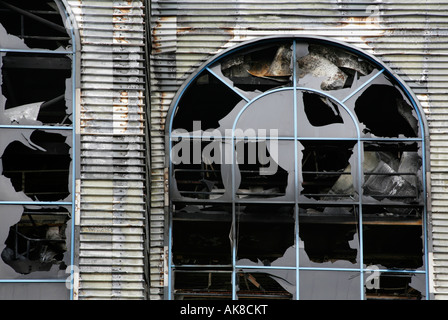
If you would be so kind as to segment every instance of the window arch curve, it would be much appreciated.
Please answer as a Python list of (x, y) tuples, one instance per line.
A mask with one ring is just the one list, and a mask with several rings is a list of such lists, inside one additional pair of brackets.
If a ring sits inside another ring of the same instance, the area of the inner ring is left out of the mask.
[(170, 187), (169, 258), (169, 298), (216, 297), (238, 299), (259, 297), (293, 299), (357, 299), (398, 297), (424, 299), (428, 297), (427, 264), (425, 166), (425, 121), (417, 100), (404, 82), (378, 60), (365, 52), (343, 43), (324, 38), (302, 37), (270, 37), (252, 41), (228, 50), (209, 60), (190, 77), (175, 96), (168, 115), (167, 138)]

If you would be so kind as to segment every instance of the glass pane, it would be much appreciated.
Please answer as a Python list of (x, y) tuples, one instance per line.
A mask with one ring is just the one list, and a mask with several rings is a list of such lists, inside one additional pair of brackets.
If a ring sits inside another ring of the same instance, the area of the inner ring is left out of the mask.
[(358, 300), (361, 298), (360, 293), (360, 272), (330, 271), (319, 270), (315, 271), (311, 270), (301, 270), (299, 282), (300, 286), (300, 300)]
[(188, 201), (188, 199), (230, 201), (231, 197), (231, 159), (228, 161), (227, 153), (231, 153), (231, 145), (229, 141), (223, 141), (218, 137), (204, 140), (181, 137), (183, 138), (173, 138), (172, 144), (171, 157), (173, 178), (171, 188), (172, 201), (183, 200)]
[[(233, 119), (228, 120), (238, 120), (235, 128), (235, 136), (240, 137), (256, 137), (260, 138), (265, 137), (294, 137), (294, 92), (291, 88), (290, 90), (282, 90), (267, 94), (251, 103), (242, 113), (239, 119), (236, 119), (238, 114), (235, 114)], [(229, 122), (229, 127), (232, 128), (233, 124)]]
[(250, 269), (240, 270), (237, 274), (237, 280), (238, 284), (237, 291), (237, 296), (239, 300), (246, 299), (271, 299), (294, 300), (296, 295), (296, 270), (289, 270), (270, 268), (268, 269)]
[[(0, 29), (1, 47), (11, 49), (20, 49), (33, 48), (55, 50), (61, 47), (67, 48), (70, 44), (71, 40), (64, 26), (65, 18), (61, 16), (57, 7), (52, 2), (42, 1), (27, 1), (21, 0), (2, 5), (0, 9)], [(34, 19), (36, 15), (43, 20)]]
[(195, 299), (206, 300), (227, 299), (231, 299), (232, 295), (231, 276), (231, 271), (221, 270), (222, 271), (214, 270), (204, 270), (198, 269), (196, 270), (177, 270), (174, 274), (174, 298), (177, 300), (191, 300)]
[[(294, 149), (288, 149), (287, 146), (293, 147), (293, 141), (286, 141), (267, 140), (254, 142), (248, 141), (236, 141), (235, 156), (237, 161), (236, 172), (235, 171), (237, 194), (238, 198), (246, 201), (250, 201), (271, 199), (276, 200), (286, 196), (288, 187), (292, 190), (294, 184), (290, 185), (290, 178), (294, 179), (293, 175), (293, 164), (289, 163), (293, 158), (288, 159), (287, 155), (294, 151)], [(280, 163), (287, 167), (285, 168), (278, 165)]]
[(0, 200), (37, 201), (71, 201), (71, 157), (70, 153), (72, 140), (71, 133), (64, 130), (20, 130), (2, 129), (0, 133), (0, 151), (2, 170), (0, 194)]
[(185, 208), (185, 211), (180, 210), (175, 213), (173, 219), (173, 233), (172, 255), (173, 263), (177, 265), (226, 265), (231, 264), (231, 243), (229, 236), (231, 229), (231, 213), (223, 209), (215, 211), (199, 210), (195, 211), (191, 208)]
[(199, 131), (199, 132), (211, 129), (219, 129), (222, 136), (225, 136), (225, 129), (231, 129), (231, 126), (226, 126), (227, 122), (221, 123), (236, 107), (241, 108), (240, 103), (246, 104), (245, 100), (221, 81), (205, 70), (203, 73), (199, 74), (192, 84), (186, 90), (179, 102), (173, 120), (173, 129), (180, 129), (188, 132)]
[(31, 278), (67, 278), (66, 268), (70, 265), (70, 249), (71, 217), (70, 208), (51, 206), (40, 207), (36, 206), (1, 205), (0, 210), (1, 221), (0, 228), (0, 243), (2, 247), (0, 265), (0, 279)]
[(2, 53), (0, 62), (2, 83), (1, 82), (0, 111), (0, 124), (7, 125), (30, 125), (55, 124), (68, 126), (72, 124), (72, 59), (64, 55), (34, 54), (9, 52)]
[(299, 263), (301, 267), (343, 268), (359, 268), (359, 220), (358, 211), (355, 206), (350, 207), (328, 206), (299, 206), (299, 222), (300, 252)]
[(68, 290), (65, 283), (2, 283), (0, 286), (0, 299), (3, 300), (70, 300), (70, 290)]
[(299, 142), (302, 146), (302, 154), (301, 158), (302, 170), (302, 187), (301, 194), (309, 199), (330, 201), (345, 200), (356, 200), (358, 196), (354, 184), (355, 179), (357, 175), (357, 155), (356, 141), (336, 141), (314, 140), (304, 140)]
[[(385, 143), (377, 142), (375, 143), (364, 143), (363, 167), (364, 173), (364, 182), (363, 186), (364, 196), (364, 203), (396, 203), (406, 205), (423, 203), (422, 168), (421, 148), (419, 143)], [(406, 209), (401, 211), (405, 213)]]
[(373, 268), (364, 274), (365, 282), (365, 295), (366, 299), (371, 300), (422, 300), (426, 299), (426, 275), (424, 274), (403, 273), (389, 272), (379, 272), (378, 269)]
[(391, 137), (410, 138), (422, 136), (420, 134), (419, 122), (416, 111), (404, 91), (400, 89), (400, 85), (385, 73), (383, 73), (370, 82), (367, 86), (358, 91), (352, 96), (345, 103), (358, 119), (363, 138), (380, 137), (384, 138)]
[(237, 205), (237, 265), (291, 266), (295, 266), (296, 263), (295, 242), (294, 206), (286, 204), (262, 204), (258, 205)]
[(326, 96), (309, 91), (303, 90), (297, 92), (297, 115), (298, 133), (299, 137), (320, 137), (333, 138), (337, 137), (344, 138), (358, 138), (358, 130), (355, 124), (356, 119), (353, 119), (344, 107), (332, 99)]
[(407, 216), (403, 217), (393, 214), (389, 214), (394, 208), (384, 207), (371, 207), (363, 206), (363, 232), (364, 262), (368, 265), (375, 265), (383, 269), (421, 269), (424, 265), (423, 230), (421, 214), (421, 210), (415, 208), (413, 217)]

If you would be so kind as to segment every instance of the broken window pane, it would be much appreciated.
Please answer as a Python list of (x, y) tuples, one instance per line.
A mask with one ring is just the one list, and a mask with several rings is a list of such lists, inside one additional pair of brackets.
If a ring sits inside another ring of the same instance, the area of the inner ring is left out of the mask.
[(9, 125), (34, 125), (51, 124), (68, 125), (72, 124), (71, 72), (72, 60), (65, 55), (34, 54), (9, 52), (1, 55), (1, 65), (2, 95), (0, 99), (0, 124)]
[(174, 296), (176, 300), (180, 300), (199, 299), (203, 300), (226, 299), (231, 299), (231, 271), (227, 270), (205, 270), (201, 269), (189, 270), (183, 269), (185, 270), (176, 270), (174, 277)]
[(340, 206), (299, 206), (299, 236), (301, 241), (300, 246), (300, 266), (306, 267), (347, 268), (355, 268), (359, 267), (359, 213), (356, 206), (350, 206), (346, 207)]
[(293, 106), (294, 92), (291, 90), (282, 90), (271, 94), (267, 94), (253, 102), (245, 108), (237, 120), (238, 110), (234, 111), (222, 120), (222, 123), (225, 124), (225, 128), (232, 128), (235, 122), (235, 137), (273, 137), (294, 137), (294, 110)]
[(425, 274), (402, 273), (392, 272), (384, 272), (374, 271), (377, 269), (372, 269), (372, 271), (365, 274), (366, 284), (365, 286), (366, 298), (370, 300), (382, 300), (386, 299), (393, 300), (424, 300), (426, 295), (425, 284)]
[(396, 87), (392, 85), (380, 84), (371, 84), (356, 100), (354, 110), (360, 122), (365, 125), (364, 134), (371, 134), (378, 137), (418, 137), (419, 133), (418, 122), (415, 111), (408, 100), (404, 97), (402, 92)]
[(302, 166), (302, 183), (303, 189), (300, 193), (310, 199), (332, 201), (345, 199), (348, 200), (357, 198), (357, 192), (353, 184), (353, 178), (356, 174), (357, 166), (354, 155), (356, 142), (350, 141), (304, 140), (300, 142), (303, 147)]
[(300, 299), (305, 300), (359, 300), (361, 296), (360, 293), (360, 273), (358, 272), (335, 271), (317, 270), (301, 270), (299, 275), (300, 279), (299, 281), (300, 287)]
[(61, 14), (56, 3), (52, 1), (38, 0), (29, 1), (27, 0), (6, 0), (0, 2), (0, 35), (2, 48), (16, 49), (33, 48), (55, 50), (59, 48), (66, 48), (70, 45), (71, 39), (64, 25), (67, 18)]
[(0, 194), (0, 200), (24, 200), (23, 194), (34, 201), (56, 201), (68, 199), (71, 193), (70, 172), (71, 157), (70, 152), (71, 134), (64, 131), (24, 130), (20, 130), (3, 129), (1, 132), (2, 141), (0, 143), (0, 149), (3, 185)]
[[(196, 79), (187, 89), (182, 99), (179, 103), (179, 106), (173, 120), (173, 129), (181, 129), (191, 133), (194, 128), (194, 123), (197, 122), (199, 130), (215, 129), (220, 128), (220, 120), (230, 113), (242, 99), (239, 95), (229, 88), (218, 79), (205, 70)], [(224, 136), (224, 131), (221, 135)]]
[(384, 203), (390, 202), (408, 204), (422, 203), (422, 161), (420, 153), (420, 144), (416, 142), (412, 143), (402, 143), (366, 142), (364, 145), (364, 156), (363, 160), (364, 180), (363, 188), (365, 199), (365, 203), (371, 203), (375, 200)]
[(204, 140), (185, 138), (174, 139), (173, 144), (171, 155), (173, 166), (172, 174), (175, 182), (171, 191), (173, 200), (202, 199), (216, 200), (217, 199), (223, 200), (223, 196), (229, 201), (231, 189), (230, 181), (231, 177), (230, 162), (226, 164), (225, 157), (227, 146), (230, 146), (230, 142), (225, 142), (217, 136), (217, 140), (213, 138)]
[(354, 121), (344, 107), (335, 101), (325, 96), (313, 92), (299, 91), (297, 94), (297, 107), (298, 111), (297, 116), (297, 128), (299, 137), (328, 138), (358, 138), (358, 131)]
[(284, 270), (272, 268), (273, 269), (241, 269), (237, 274), (237, 295), (239, 300), (248, 299), (274, 299), (291, 300), (295, 299), (296, 285), (295, 270)]
[(0, 246), (1, 250), (0, 275), (1, 278), (13, 278), (26, 276), (35, 277), (41, 277), (43, 272), (45, 272), (45, 277), (66, 277), (65, 270), (70, 263), (68, 249), (70, 246), (70, 230), (69, 223), (71, 216), (69, 208), (53, 206), (38, 206), (0, 205), (0, 213), (2, 217), (2, 224), (0, 224)]
[(365, 217), (363, 224), (364, 256), (364, 263), (379, 266), (383, 269), (402, 269), (415, 270), (424, 267), (423, 232), (423, 225), (421, 215), (421, 209), (416, 208), (413, 210), (414, 216), (402, 218), (395, 216), (393, 212), (396, 208), (390, 207), (370, 207), (368, 208), (363, 208), (363, 218)]
[(244, 265), (285, 266), (294, 266), (296, 262), (296, 255), (294, 247), (295, 239), (294, 206), (285, 204), (281, 205), (266, 204), (254, 205), (238, 205), (237, 210), (237, 265)]
[(229, 239), (229, 235), (231, 231), (231, 209), (229, 206), (219, 205), (212, 206), (190, 205), (185, 206), (177, 205), (178, 208), (174, 214), (173, 219), (173, 237), (172, 258), (175, 265), (225, 265), (231, 263), (231, 243)]
[[(238, 141), (236, 144), (236, 158), (239, 165), (235, 166), (240, 183), (236, 185), (238, 198), (247, 200), (273, 198), (286, 196), (287, 188), (293, 189), (294, 182), (288, 179), (294, 179), (294, 169), (290, 170), (293, 164), (287, 164), (286, 154), (281, 154), (284, 150), (284, 144), (292, 144), (292, 142), (282, 141), (272, 141), (254, 142)], [(285, 166), (285, 168), (279, 167), (278, 162)], [(274, 143), (278, 145), (274, 147)]]

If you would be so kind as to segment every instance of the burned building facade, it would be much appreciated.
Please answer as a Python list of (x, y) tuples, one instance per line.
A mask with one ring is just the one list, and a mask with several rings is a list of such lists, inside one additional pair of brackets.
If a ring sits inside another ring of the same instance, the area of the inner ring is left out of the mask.
[(448, 18), (439, 2), (355, 1), (173, 1), (169, 0), (137, 1), (65, 0), (41, 1), (0, 1), (0, 165), (0, 253), (0, 299), (147, 299), (158, 300), (219, 299), (447, 299), (446, 254), (447, 215), (445, 118), (447, 111), (445, 42)]

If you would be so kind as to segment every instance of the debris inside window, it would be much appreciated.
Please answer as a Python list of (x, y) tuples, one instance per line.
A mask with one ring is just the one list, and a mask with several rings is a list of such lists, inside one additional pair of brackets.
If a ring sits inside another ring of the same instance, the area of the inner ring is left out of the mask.
[[(9, 233), (4, 243), (6, 246), (1, 253), (1, 259), (18, 273), (26, 275), (38, 271), (48, 271), (56, 265), (56, 270), (65, 270), (67, 266), (64, 260), (64, 255), (67, 250), (66, 227), (70, 218), (67, 210), (63, 208), (34, 208), (24, 207), (24, 211), (20, 219), (17, 223), (10, 227)], [(2, 210), (3, 215), (9, 213)]]

